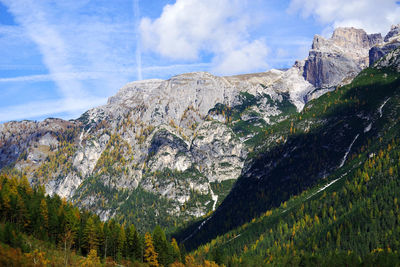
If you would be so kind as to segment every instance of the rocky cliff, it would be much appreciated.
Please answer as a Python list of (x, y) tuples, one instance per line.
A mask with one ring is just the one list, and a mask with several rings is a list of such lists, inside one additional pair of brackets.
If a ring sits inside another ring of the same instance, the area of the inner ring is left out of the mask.
[(391, 29), (385, 37), (383, 42), (380, 43), (373, 47), (372, 48), (369, 52), (369, 56), (370, 66), (373, 66), (375, 62), (395, 49), (400, 46), (400, 24), (391, 27)]
[(288, 71), (272, 70), (267, 72), (225, 77), (220, 77), (204, 72), (189, 73), (175, 76), (167, 80), (148, 80), (129, 83), (114, 96), (110, 97), (107, 104), (87, 111), (77, 120), (65, 121), (57, 119), (48, 119), (42, 122), (10, 122), (0, 125), (0, 168), (4, 171), (16, 171), (27, 176), (32, 184), (44, 184), (48, 194), (58, 194), (98, 213), (102, 219), (113, 218), (135, 222), (142, 229), (150, 228), (157, 223), (164, 226), (170, 226), (191, 218), (202, 216), (214, 210), (227, 194), (234, 182), (241, 174), (247, 157), (263, 139), (273, 143), (285, 142), (285, 138), (277, 133), (272, 134), (271, 126), (283, 121), (289, 116), (302, 110), (307, 101), (330, 91), (332, 87), (350, 80), (363, 68), (368, 65), (368, 49), (382, 40), (381, 35), (367, 35), (364, 31), (351, 28), (342, 28), (336, 30), (329, 41), (316, 35), (308, 58), (297, 62)]
[(383, 40), (380, 34), (374, 34), (368, 35), (364, 30), (352, 28), (338, 28), (333, 33), (332, 37), (328, 39), (318, 35), (315, 36), (309, 56), (305, 61), (304, 76), (306, 80), (318, 88), (326, 88), (341, 84), (347, 83), (359, 73), (364, 68), (369, 65), (369, 49)]

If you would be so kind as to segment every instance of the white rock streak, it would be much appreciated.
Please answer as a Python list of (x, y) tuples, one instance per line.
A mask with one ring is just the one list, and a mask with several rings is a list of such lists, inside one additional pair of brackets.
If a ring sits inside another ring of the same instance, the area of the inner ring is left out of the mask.
[(341, 163), (339, 167), (339, 168), (343, 167), (344, 164), (351, 149), (354, 143), (357, 139), (359, 136), (359, 134), (357, 134), (348, 148), (343, 158), (342, 159)]
[(200, 224), (198, 228), (193, 231), (189, 236), (185, 238), (182, 242), (183, 243), (187, 240), (189, 239), (203, 227), (206, 222), (212, 218), (212, 216), (209, 217)]
[(307, 197), (306, 200), (319, 193), (323, 191), (330, 186), (342, 178), (346, 175), (347, 175), (347, 172), (345, 173), (338, 178), (334, 180), (333, 180), (324, 186), (319, 189), (314, 193)]
[[(382, 118), (383, 114), (383, 108), (390, 99), (390, 97), (386, 99), (378, 109), (379, 117)], [(364, 133), (369, 132), (371, 130), (373, 122), (372, 124), (372, 122), (364, 129)]]
[(90, 131), (92, 128), (91, 126), (86, 132), (86, 134), (84, 130), (81, 132), (79, 139), (79, 147), (82, 148), (83, 148), (82, 143), (83, 137), (87, 135)]
[[(184, 242), (189, 239), (202, 228), (207, 221), (211, 219), (212, 216), (210, 216), (200, 224), (198, 228), (194, 231), (187, 237), (181, 242)], [(207, 185), (209, 185), (209, 189), (213, 202), (214, 200), (213, 207), (213, 211), (215, 210), (218, 199), (218, 195), (215, 195), (212, 189), (210, 184)]]
[(372, 127), (372, 123), (371, 123), (364, 129), (364, 133), (369, 132), (370, 131)]
[(228, 243), (232, 241), (241, 236), (241, 234), (239, 234), (237, 235), (231, 239), (225, 242), (226, 243)]
[(79, 138), (79, 147), (82, 148), (84, 148), (82, 146), (82, 142), (84, 131), (82, 131)]
[(379, 110), (380, 118), (384, 115), (383, 114), (382, 110), (385, 105), (389, 100), (391, 98), (389, 98), (385, 100), (384, 103), (380, 106), (378, 112)]
[(215, 210), (218, 199), (218, 195), (215, 195), (211, 187), (210, 182), (209, 184), (209, 188), (212, 200), (214, 201), (212, 210), (214, 211)]

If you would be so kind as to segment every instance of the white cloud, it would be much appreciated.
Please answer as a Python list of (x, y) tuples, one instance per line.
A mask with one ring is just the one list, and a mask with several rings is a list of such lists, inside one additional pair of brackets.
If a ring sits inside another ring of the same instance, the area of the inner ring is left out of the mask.
[(290, 4), (289, 11), (294, 12), (300, 11), (304, 17), (315, 16), (321, 23), (328, 24), (328, 28), (345, 27), (351, 27), (361, 28), (365, 30), (369, 33), (379, 32), (384, 34), (389, 31), (391, 25), (400, 23), (400, 7), (395, 0), (323, 0), (292, 0)]
[(140, 25), (143, 44), (147, 50), (157, 53), (163, 57), (173, 60), (193, 61), (201, 60), (204, 55), (210, 56), (214, 65), (214, 71), (220, 74), (227, 74), (265, 69), (268, 50), (264, 40), (258, 39), (251, 39), (249, 32), (253, 24), (257, 20), (248, 8), (247, 1), (235, 0), (231, 1), (225, 0), (205, 0), (201, 1), (193, 0), (177, 0), (175, 4), (165, 6), (160, 17), (154, 20), (143, 18)]
[(218, 73), (241, 73), (261, 68), (265, 71), (268, 66), (266, 63), (265, 59), (268, 53), (268, 50), (264, 43), (260, 40), (256, 40), (246, 44), (242, 44), (239, 49), (234, 49), (226, 51), (223, 51), (221, 55), (216, 55), (214, 59), (215, 65), (214, 69)]

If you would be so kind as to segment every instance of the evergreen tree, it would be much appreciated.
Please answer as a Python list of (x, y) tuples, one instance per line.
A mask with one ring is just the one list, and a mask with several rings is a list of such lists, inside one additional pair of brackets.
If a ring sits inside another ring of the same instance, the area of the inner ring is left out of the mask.
[(171, 253), (172, 261), (174, 262), (181, 261), (181, 255), (179, 247), (175, 238), (172, 238), (171, 244), (170, 249), (171, 247)]
[(97, 254), (97, 250), (95, 249), (91, 249), (88, 255), (85, 259), (82, 260), (81, 265), (81, 266), (88, 267), (97, 267), (101, 266), (100, 259)]
[(152, 267), (158, 267), (159, 265), (157, 258), (158, 258), (158, 254), (155, 250), (153, 243), (153, 240), (151, 234), (147, 232), (145, 235), (145, 244), (144, 261), (150, 265)]
[(126, 254), (127, 258), (129, 258), (133, 260), (135, 259), (141, 261), (140, 251), (141, 253), (140, 242), (139, 237), (135, 227), (132, 223), (127, 229), (126, 234)]
[(42, 226), (46, 228), (47, 230), (48, 224), (48, 212), (47, 203), (45, 199), (43, 198), (40, 203), (40, 210), (39, 210), (41, 218)]
[(97, 250), (98, 246), (98, 239), (96, 231), (96, 226), (94, 222), (92, 217), (89, 217), (86, 223), (83, 234), (84, 242), (84, 247), (87, 251), (88, 252), (92, 250)]
[(172, 252), (172, 247), (170, 250), (170, 245), (166, 239), (165, 233), (164, 232), (161, 228), (161, 227), (157, 225), (154, 230), (153, 233), (154, 248), (158, 254), (158, 259), (159, 263), (165, 266), (167, 266), (171, 263), (173, 262), (170, 252)]
[(119, 262), (123, 257), (125, 257), (126, 256), (124, 252), (125, 245), (126, 241), (125, 230), (123, 225), (121, 225), (120, 228), (117, 241), (117, 255), (116, 257)]

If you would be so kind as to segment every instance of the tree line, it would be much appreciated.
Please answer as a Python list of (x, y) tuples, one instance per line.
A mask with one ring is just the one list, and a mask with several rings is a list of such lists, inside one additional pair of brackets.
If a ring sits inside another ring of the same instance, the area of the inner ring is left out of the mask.
[[(97, 215), (87, 211), (81, 210), (57, 195), (52, 196), (46, 195), (44, 187), (40, 186), (32, 188), (25, 176), (8, 173), (2, 173), (0, 177), (0, 245), (5, 243), (11, 254), (25, 256), (25, 266), (30, 264), (29, 258), (33, 255), (44, 257), (27, 240), (31, 237), (53, 245), (59, 250), (63, 252), (65, 265), (71, 265), (71, 251), (85, 257), (85, 261), (80, 264), (99, 265), (112, 262), (127, 265), (135, 264), (138, 266), (196, 266), (195, 262), (190, 255), (186, 255), (184, 247), (180, 247), (175, 239), (167, 238), (165, 232), (160, 226), (156, 226), (152, 233), (147, 232), (141, 235), (133, 224), (118, 223), (113, 219), (103, 222)], [(0, 253), (0, 263), (10, 263), (5, 261), (8, 257), (4, 253)], [(200, 265), (218, 266), (209, 261), (204, 262)], [(2, 247), (3, 252), (6, 247)]]

